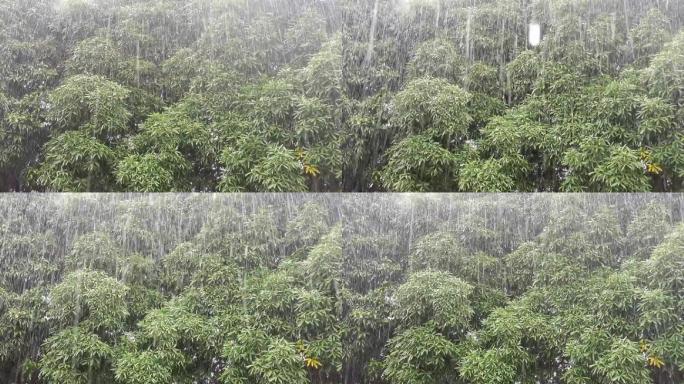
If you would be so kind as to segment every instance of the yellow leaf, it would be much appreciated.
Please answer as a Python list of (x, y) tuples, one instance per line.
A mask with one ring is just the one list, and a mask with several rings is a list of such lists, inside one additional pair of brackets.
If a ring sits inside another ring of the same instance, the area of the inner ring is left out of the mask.
[(664, 361), (657, 356), (649, 356), (647, 360), (649, 366), (659, 368), (663, 367), (665, 365)]
[(313, 176), (316, 176), (320, 174), (320, 173), (319, 169), (315, 166), (314, 165), (304, 164), (304, 170), (305, 174)]
[(657, 164), (649, 163), (648, 165), (647, 163), (647, 168), (648, 172), (655, 174), (659, 174), (662, 172), (662, 168)]
[(316, 358), (312, 358), (307, 357), (305, 360), (306, 366), (311, 368), (318, 369), (321, 367), (322, 367), (322, 363), (317, 359)]

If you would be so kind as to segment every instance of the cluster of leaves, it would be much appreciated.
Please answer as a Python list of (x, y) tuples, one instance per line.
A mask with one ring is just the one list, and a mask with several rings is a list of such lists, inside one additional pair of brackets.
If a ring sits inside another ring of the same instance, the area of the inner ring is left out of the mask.
[[(293, 0), (286, 3), (267, 0), (155, 0), (133, 1), (38, 0), (30, 1), (0, 0), (0, 169), (0, 190), (102, 191), (679, 191), (684, 180), (683, 103), (684, 32), (680, 32), (684, 11), (678, 2), (651, 0), (550, 0), (522, 3), (517, 0), (373, 0)], [(539, 47), (528, 46), (527, 31), (530, 19), (540, 23), (545, 34)]]
[(4, 196), (0, 205), (0, 215), (9, 219), (0, 226), (0, 380), (9, 383), (277, 383), (462, 384), (563, 382), (568, 383), (680, 383), (684, 378), (684, 232), (681, 196), (595, 195), (590, 197), (562, 195), (451, 196), (419, 195), (327, 198), (323, 195), (239, 195), (207, 196), (167, 194), (152, 197), (112, 195)]

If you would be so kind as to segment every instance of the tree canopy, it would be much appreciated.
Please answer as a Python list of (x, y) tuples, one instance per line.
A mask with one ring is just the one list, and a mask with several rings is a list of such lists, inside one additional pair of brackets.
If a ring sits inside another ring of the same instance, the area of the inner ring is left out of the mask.
[[(684, 179), (684, 31), (684, 7), (680, 1), (636, 0), (366, 0), (222, 0), (0, 0), (0, 190), (5, 191), (475, 191), (682, 191)], [(528, 31), (532, 22), (539, 24), (542, 34), (539, 46), (529, 44)]]
[(0, 382), (45, 384), (254, 383), (482, 384), (499, 383), (641, 383), (676, 384), (684, 381), (684, 230), (681, 195), (390, 195), (340, 196), (295, 194), (33, 195), (1, 196), (0, 269)]

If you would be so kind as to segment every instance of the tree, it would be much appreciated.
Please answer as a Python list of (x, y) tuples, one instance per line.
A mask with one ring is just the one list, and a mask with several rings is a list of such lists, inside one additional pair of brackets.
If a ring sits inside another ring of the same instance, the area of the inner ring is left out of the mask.
[(75, 75), (67, 80), (49, 96), (51, 105), (49, 112), (48, 119), (54, 123), (56, 130), (61, 131), (77, 129), (107, 141), (113, 140), (118, 136), (127, 132), (129, 127), (129, 120), (131, 116), (126, 104), (128, 92), (124, 87), (98, 76), (90, 75)]
[(473, 312), (469, 300), (469, 296), (472, 290), (472, 286), (445, 272), (423, 271), (411, 275), (405, 284), (401, 285), (396, 292), (396, 302), (395, 315), (402, 327), (418, 326), (429, 322), (438, 329), (458, 334), (464, 332), (467, 327)]
[(87, 134), (79, 131), (70, 131), (56, 137), (45, 144), (45, 161), (36, 168), (31, 170), (30, 175), (35, 184), (49, 190), (83, 192), (95, 189), (108, 191), (112, 189), (112, 182), (109, 170), (113, 167), (116, 155), (113, 150), (100, 141), (91, 137)]
[(457, 49), (451, 41), (443, 38), (440, 38), (422, 43), (416, 50), (414, 56), (408, 64), (409, 77), (414, 78), (428, 77), (439, 78), (443, 78), (452, 83), (460, 83), (464, 65), (463, 61)]
[(266, 351), (253, 362), (249, 367), (250, 373), (257, 377), (257, 382), (278, 384), (293, 383), (298, 384), (307, 382), (303, 359), (298, 355), (295, 344), (281, 339), (275, 339), (267, 346)]
[(514, 189), (514, 183), (510, 176), (503, 172), (503, 167), (500, 161), (490, 160), (483, 161), (474, 161), (464, 164), (459, 173), (459, 188), (464, 191), (483, 192), (507, 192)]
[(257, 191), (304, 191), (306, 188), (304, 178), (300, 173), (301, 165), (297, 160), (293, 151), (289, 151), (281, 146), (273, 146), (268, 148), (265, 158), (254, 167), (248, 174), (248, 182), (252, 183)]
[(212, 133), (200, 122), (193, 118), (188, 110), (190, 106), (181, 104), (176, 108), (148, 117), (139, 134), (131, 138), (130, 145), (132, 154), (122, 160), (117, 167), (117, 178), (126, 190), (131, 185), (148, 188), (152, 191), (177, 190), (204, 190), (213, 184), (215, 170), (211, 168), (215, 163), (216, 150), (212, 138)]
[(98, 380), (112, 380), (107, 368), (107, 363), (111, 358), (113, 352), (111, 347), (100, 340), (97, 336), (78, 327), (72, 327), (64, 330), (46, 340), (44, 347), (45, 353), (40, 362), (40, 377), (51, 383), (56, 382), (75, 384), (84, 384)]
[(391, 383), (409, 383), (413, 384), (441, 382), (455, 379), (455, 373), (452, 367), (458, 352), (455, 344), (429, 327), (414, 327), (404, 331), (389, 341), (389, 354), (386, 360), (383, 375)]
[(446, 80), (428, 77), (423, 77), (410, 81), (401, 92), (397, 93), (393, 101), (395, 110), (393, 118), (394, 124), (401, 135), (416, 134), (424, 133), (430, 136), (440, 139), (445, 139), (447, 143), (452, 141), (459, 142), (465, 137), (471, 119), (466, 108), (466, 104), (470, 98), (469, 94), (456, 85), (449, 84)]
[(80, 270), (66, 276), (62, 282), (51, 289), (50, 294), (51, 305), (48, 311), (49, 315), (59, 327), (79, 323), (79, 327), (102, 335), (114, 333), (121, 330), (122, 322), (129, 316), (125, 299), (128, 288), (123, 284), (101, 272), (92, 272), (85, 270)]
[[(173, 357), (166, 353), (154, 351), (144, 351), (139, 353), (131, 352), (124, 352), (117, 360), (115, 371), (115, 379), (120, 382), (135, 384), (150, 383), (165, 383), (173, 380)], [(168, 361), (172, 361), (171, 365)]]
[(387, 165), (380, 171), (379, 176), (380, 181), (387, 190), (400, 192), (417, 191), (447, 191), (452, 189), (456, 179), (455, 170), (458, 164), (458, 156), (445, 148), (428, 136), (422, 135), (412, 135), (390, 147), (387, 153), (388, 159)]

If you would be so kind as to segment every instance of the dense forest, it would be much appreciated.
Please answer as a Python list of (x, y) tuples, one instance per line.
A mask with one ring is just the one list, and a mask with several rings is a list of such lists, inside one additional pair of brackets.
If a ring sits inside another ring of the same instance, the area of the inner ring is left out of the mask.
[(0, 289), (0, 383), (107, 384), (232, 383), (261, 384), (512, 384), (678, 384), (684, 381), (684, 195), (446, 195), (328, 195), (314, 194), (190, 195), (28, 195), (0, 195)]
[[(0, 0), (0, 191), (662, 191), (681, 191), (684, 178), (684, 0), (641, 0)], [(541, 43), (529, 43), (530, 25), (540, 26)]]

